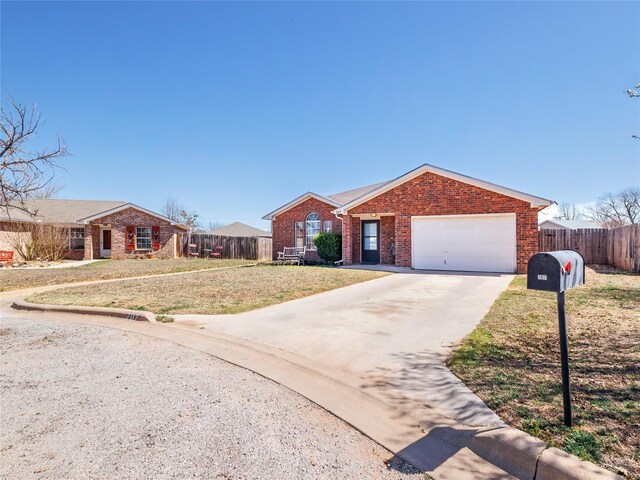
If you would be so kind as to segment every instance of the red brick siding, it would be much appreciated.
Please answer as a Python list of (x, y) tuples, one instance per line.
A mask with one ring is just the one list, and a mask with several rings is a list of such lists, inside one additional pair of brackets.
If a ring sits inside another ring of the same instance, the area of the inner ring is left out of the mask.
[(66, 259), (71, 260), (82, 260), (84, 257), (84, 250), (82, 249), (71, 249), (73, 250), (68, 250), (65, 256)]
[(382, 216), (380, 219), (380, 261), (384, 264), (394, 264), (394, 259), (391, 254), (391, 246), (395, 239), (395, 218), (392, 216)]
[(344, 220), (342, 220), (342, 240), (343, 260), (344, 264), (348, 265), (352, 263), (353, 253), (353, 245), (351, 241), (352, 236), (353, 225), (350, 216), (346, 215), (340, 217)]
[[(448, 215), (467, 214), (516, 213), (517, 261), (517, 270), (525, 273), (527, 261), (538, 249), (537, 219), (537, 210), (530, 207), (530, 203), (431, 173), (425, 173), (350, 210), (348, 214), (387, 213), (395, 213), (395, 247), (396, 253), (395, 264), (401, 266), (411, 266), (411, 216), (424, 215)], [(355, 254), (356, 243), (359, 250), (359, 239), (354, 236), (342, 240), (351, 243), (354, 253), (351, 259), (354, 263), (360, 260)]]
[(85, 259), (93, 259), (100, 258), (100, 226), (90, 224), (85, 227)]
[[(362, 244), (361, 231), (361, 219), (356, 217), (350, 217), (352, 226), (351, 230), (352, 246), (352, 261), (355, 263), (361, 263), (361, 248)], [(345, 243), (345, 239), (343, 237), (343, 244)]]
[[(147, 227), (160, 226), (160, 249), (152, 252), (160, 258), (175, 258), (175, 233), (179, 231), (171, 223), (133, 208), (127, 208), (127, 209), (102, 217), (93, 221), (92, 238), (92, 247), (91, 258), (99, 258), (100, 254), (100, 229), (98, 224), (111, 225), (111, 246), (112, 258), (128, 258), (132, 257), (136, 254), (145, 253), (146, 251), (126, 250), (126, 226)], [(89, 253), (85, 242), (85, 256)]]
[[(311, 213), (318, 213), (323, 226), (325, 221), (332, 221), (333, 231), (340, 232), (342, 226), (341, 223), (332, 212), (336, 207), (313, 198), (309, 198), (303, 202), (278, 215), (272, 221), (272, 237), (273, 259), (277, 259), (277, 253), (283, 251), (284, 247), (291, 247), (295, 246), (295, 222), (305, 222), (307, 215)], [(319, 259), (315, 251), (307, 251), (307, 259), (314, 261)], [(305, 229), (303, 234), (307, 234)]]

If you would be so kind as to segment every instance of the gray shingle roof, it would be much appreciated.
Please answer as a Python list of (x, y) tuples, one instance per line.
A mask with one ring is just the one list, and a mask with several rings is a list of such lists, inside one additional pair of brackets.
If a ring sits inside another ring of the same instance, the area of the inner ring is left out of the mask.
[(329, 198), (342, 205), (346, 204), (386, 184), (390, 182), (387, 181), (386, 182), (382, 182), (338, 193), (326, 196)]
[(29, 210), (36, 213), (35, 218), (26, 213), (11, 207), (8, 212), (4, 209), (0, 209), (0, 220), (25, 221), (29, 221), (38, 220), (46, 222), (59, 223), (76, 223), (81, 219), (95, 215), (129, 203), (122, 201), (77, 200), (55, 199), (33, 199), (27, 201), (26, 205)]
[(234, 222), (234, 223), (221, 227), (210, 232), (208, 234), (237, 237), (271, 237), (272, 233), (238, 222)]

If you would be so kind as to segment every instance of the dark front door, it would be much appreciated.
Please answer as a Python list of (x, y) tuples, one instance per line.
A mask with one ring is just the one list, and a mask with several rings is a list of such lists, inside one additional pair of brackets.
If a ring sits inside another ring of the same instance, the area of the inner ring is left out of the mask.
[(380, 222), (377, 220), (369, 220), (365, 221), (362, 221), (362, 263), (371, 263), (376, 264), (380, 262), (380, 240), (379, 242)]
[(111, 250), (111, 230), (103, 230), (103, 250)]

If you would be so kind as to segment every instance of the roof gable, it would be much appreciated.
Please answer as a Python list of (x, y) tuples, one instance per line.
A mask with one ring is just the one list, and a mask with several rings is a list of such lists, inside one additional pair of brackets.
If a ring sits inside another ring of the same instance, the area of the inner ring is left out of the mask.
[(175, 221), (169, 218), (149, 210), (132, 203), (125, 203), (125, 204), (85, 217), (77, 220), (78, 223), (87, 223), (109, 215), (114, 214), (129, 208), (132, 208), (165, 221), (181, 229), (187, 230), (190, 228), (185, 225)]
[(434, 166), (429, 164), (425, 164), (395, 179), (385, 183), (336, 209), (335, 213), (342, 214), (347, 213), (349, 209), (353, 208), (394, 188), (404, 183), (425, 173), (431, 173), (472, 185), (507, 196), (525, 201), (530, 203), (532, 207), (546, 207), (556, 202), (488, 182)]
[(307, 192), (277, 209), (269, 213), (262, 218), (265, 220), (272, 220), (278, 215), (290, 209), (311, 198), (313, 198), (330, 205), (335, 207), (339, 207), (341, 205), (333, 199), (311, 192)]

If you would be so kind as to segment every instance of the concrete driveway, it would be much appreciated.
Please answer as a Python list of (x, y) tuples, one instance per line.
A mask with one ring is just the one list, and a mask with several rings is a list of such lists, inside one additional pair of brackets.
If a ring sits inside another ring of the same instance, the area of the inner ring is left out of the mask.
[(449, 350), (477, 325), (500, 293), (508, 286), (514, 276), (497, 274), (445, 273), (407, 271), (379, 279), (242, 314), (210, 316), (204, 315), (176, 315), (176, 323), (244, 338), (277, 347), (306, 357), (326, 366), (345, 370), (362, 378), (362, 387), (374, 394), (400, 406), (407, 399), (420, 402), (439, 411), (461, 423), (469, 425), (502, 425), (501, 421), (445, 367), (444, 363)]

